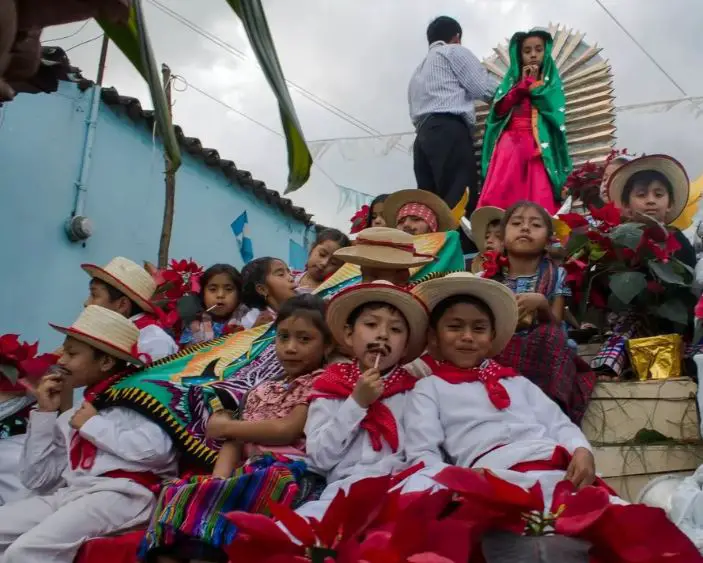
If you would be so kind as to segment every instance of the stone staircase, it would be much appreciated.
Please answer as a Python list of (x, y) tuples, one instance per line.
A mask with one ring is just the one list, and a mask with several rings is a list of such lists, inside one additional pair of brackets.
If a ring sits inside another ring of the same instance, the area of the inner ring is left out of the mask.
[[(602, 382), (597, 384), (582, 425), (582, 429), (594, 447), (597, 471), (626, 500), (635, 501), (640, 491), (649, 480), (663, 474), (676, 473), (689, 476), (703, 461), (703, 444), (700, 433), (700, 419), (696, 402), (697, 383), (687, 378), (637, 382)], [(598, 345), (579, 346), (579, 354), (587, 360), (597, 352)], [(667, 439), (658, 441), (642, 440), (643, 429), (658, 432)]]

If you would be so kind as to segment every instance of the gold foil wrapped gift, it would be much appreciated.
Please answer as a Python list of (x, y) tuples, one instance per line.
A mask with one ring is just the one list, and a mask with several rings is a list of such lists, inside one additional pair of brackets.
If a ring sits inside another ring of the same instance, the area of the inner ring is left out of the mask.
[(683, 346), (681, 334), (669, 334), (628, 340), (627, 346), (632, 366), (639, 380), (660, 380), (681, 377), (681, 369)]

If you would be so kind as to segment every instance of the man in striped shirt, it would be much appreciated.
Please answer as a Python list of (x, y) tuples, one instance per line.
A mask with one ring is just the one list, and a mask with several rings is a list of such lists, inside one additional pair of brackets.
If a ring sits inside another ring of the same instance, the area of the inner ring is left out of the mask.
[(415, 127), (417, 135), (414, 145), (414, 170), (418, 187), (436, 193), (453, 209), (460, 201), (466, 188), (470, 188), (470, 198), (466, 213), (469, 217), (478, 200), (478, 173), (475, 160), (472, 133), (475, 123), (474, 100), (490, 101), (497, 86), (497, 81), (493, 80), (475, 55), (461, 44), (462, 29), (457, 21), (447, 16), (439, 16), (427, 27), (428, 53), (411, 78), (408, 91), (410, 117)]

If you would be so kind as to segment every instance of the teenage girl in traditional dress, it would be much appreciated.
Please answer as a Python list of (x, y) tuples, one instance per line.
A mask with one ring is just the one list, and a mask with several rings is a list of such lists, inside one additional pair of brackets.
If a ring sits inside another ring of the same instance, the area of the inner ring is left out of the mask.
[(477, 207), (490, 206), (506, 209), (517, 201), (526, 200), (538, 203), (552, 215), (558, 211), (562, 188), (572, 169), (566, 138), (565, 115), (565, 95), (556, 64), (552, 56), (552, 36), (546, 31), (534, 30), (527, 33), (521, 32), (515, 34), (510, 41), (510, 66), (499, 88), (488, 116), (483, 144), (482, 169), (485, 180)]
[[(160, 554), (158, 563), (217, 557), (220, 548), (233, 540), (237, 529), (221, 515), (234, 510), (268, 513), (268, 502), (273, 501), (295, 507), (311, 497), (315, 490), (322, 491), (324, 478), (306, 471), (304, 429), (307, 418), (309, 397), (316, 379), (331, 348), (332, 340), (324, 318), (324, 303), (320, 298), (310, 295), (300, 295), (289, 300), (281, 307), (276, 320), (276, 355), (284, 370), (283, 378), (263, 383), (247, 394), (241, 419), (236, 419), (221, 407), (209, 418), (208, 437), (226, 440), (220, 451), (212, 476), (176, 480), (164, 487), (153, 515), (141, 549), (141, 555), (149, 560)], [(172, 559), (167, 553), (178, 553), (178, 559)]]

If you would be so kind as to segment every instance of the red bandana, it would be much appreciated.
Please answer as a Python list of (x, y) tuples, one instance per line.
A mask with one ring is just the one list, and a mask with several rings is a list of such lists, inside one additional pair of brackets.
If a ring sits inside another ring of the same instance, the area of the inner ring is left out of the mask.
[(431, 233), (437, 232), (438, 228), (438, 222), (436, 214), (426, 205), (419, 203), (408, 203), (399, 210), (395, 221), (398, 223), (404, 218), (410, 216), (416, 217), (425, 221), (429, 225)]
[[(381, 400), (413, 389), (417, 379), (402, 367), (396, 367), (391, 373), (383, 377), (384, 385), (384, 390), (380, 398), (369, 407), (360, 427), (368, 432), (374, 451), (380, 451), (382, 447), (381, 437), (389, 444), (393, 452), (397, 452), (399, 445), (399, 440), (397, 423), (392, 412)], [(340, 363), (329, 365), (315, 381), (310, 401), (320, 398), (331, 399), (345, 399), (351, 395), (361, 374), (358, 363)]]
[(497, 409), (502, 410), (508, 407), (511, 403), (509, 395), (505, 387), (501, 384), (500, 379), (511, 377), (519, 375), (513, 368), (503, 366), (492, 360), (486, 360), (477, 368), (461, 369), (447, 362), (437, 362), (430, 355), (426, 355), (421, 358), (432, 371), (434, 375), (451, 384), (478, 382), (483, 383), (491, 402)]

